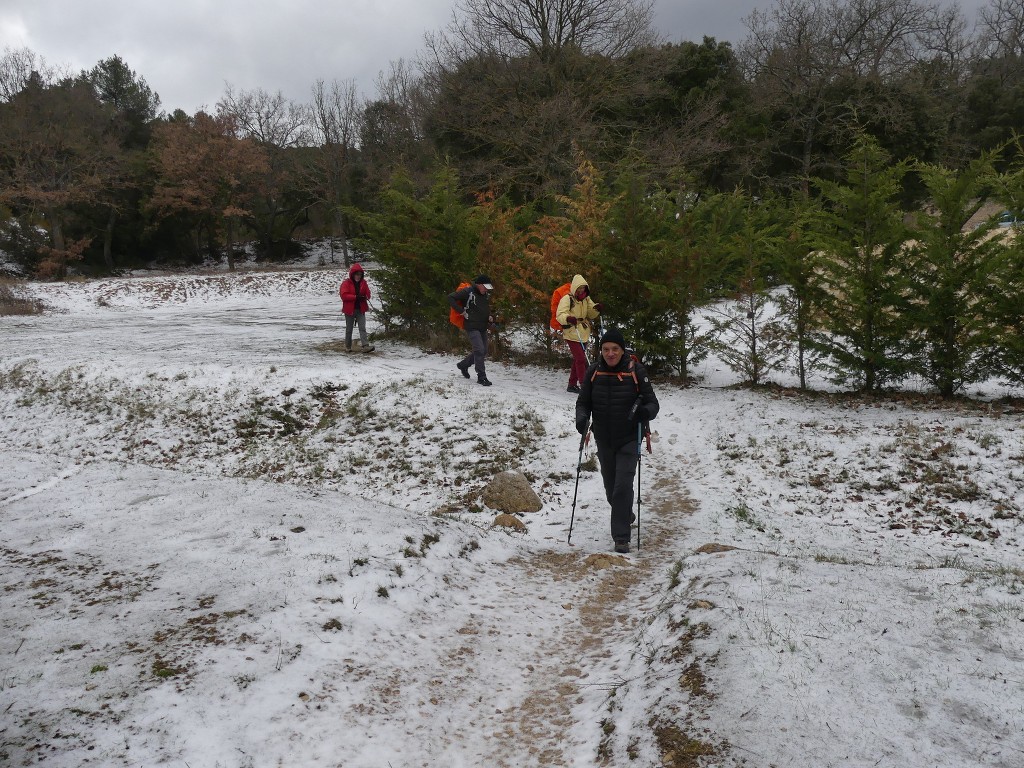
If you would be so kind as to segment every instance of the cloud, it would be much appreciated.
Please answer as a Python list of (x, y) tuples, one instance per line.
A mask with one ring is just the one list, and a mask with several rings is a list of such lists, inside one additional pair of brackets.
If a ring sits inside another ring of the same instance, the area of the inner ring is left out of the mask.
[(451, 0), (390, 0), (386, 3), (357, 0), (327, 2), (308, 0), (175, 0), (146, 0), (79, 3), (17, 0), (0, 15), (5, 45), (30, 48), (53, 64), (67, 64), (75, 73), (115, 54), (120, 56), (160, 94), (164, 110), (179, 108), (191, 113), (204, 106), (212, 108), (223, 93), (226, 82), (238, 89), (262, 88), (298, 101), (306, 101), (316, 79), (354, 80), (365, 95), (371, 96), (378, 73), (388, 69), (392, 60), (413, 58), (422, 47), (424, 32), (441, 28), (451, 15)]
[(730, 42), (736, 45), (746, 36), (747, 30), (743, 20), (757, 7), (768, 7), (768, 3), (751, 0), (731, 0), (727, 3), (720, 0), (686, 0), (682, 2), (670, 0), (658, 0), (654, 7), (654, 25), (658, 34), (668, 42), (676, 43), (686, 41), (701, 42), (705, 36), (713, 37), (720, 42)]
[[(237, 90), (280, 91), (289, 99), (305, 103), (316, 80), (354, 80), (364, 96), (374, 97), (376, 77), (398, 59), (414, 61), (423, 50), (425, 33), (441, 30), (452, 15), (453, 0), (157, 0), (93, 0), (87, 3), (62, 0), (5, 0), (0, 15), (0, 41), (13, 48), (28, 47), (52, 65), (68, 67), (72, 73), (93, 67), (97, 62), (117, 54), (161, 96), (162, 108), (169, 112), (179, 107), (192, 114), (201, 107), (212, 109), (229, 83)], [(737, 44), (747, 35), (744, 21), (756, 7), (770, 8), (773, 3), (762, 0), (656, 0), (654, 11), (655, 29), (666, 42), (699, 41), (706, 35)], [(970, 19), (986, 0), (964, 0), (962, 4)]]

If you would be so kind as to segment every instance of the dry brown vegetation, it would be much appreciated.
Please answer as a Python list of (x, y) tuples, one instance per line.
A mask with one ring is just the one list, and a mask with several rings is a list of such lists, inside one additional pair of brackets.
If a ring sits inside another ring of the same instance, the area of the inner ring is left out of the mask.
[(41, 314), (43, 310), (43, 305), (41, 301), (33, 299), (26, 299), (19, 296), (16, 291), (16, 283), (12, 280), (0, 278), (0, 316), (23, 315), (32, 315)]

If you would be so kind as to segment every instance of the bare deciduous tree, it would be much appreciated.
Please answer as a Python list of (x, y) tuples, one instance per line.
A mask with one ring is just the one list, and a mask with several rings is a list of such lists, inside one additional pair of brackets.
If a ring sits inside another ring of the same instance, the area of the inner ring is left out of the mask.
[(824, 131), (856, 118), (857, 104), (840, 105), (845, 114), (830, 112), (830, 90), (844, 81), (891, 82), (909, 72), (922, 58), (921, 42), (932, 28), (939, 4), (904, 0), (779, 0), (767, 11), (755, 10), (746, 21), (749, 34), (737, 51), (748, 79), (757, 85), (752, 91), (756, 103), (769, 111), (785, 110), (788, 114), (784, 132), (792, 140), (788, 152), (806, 189), (806, 180), (815, 170), (815, 154)]
[(319, 80), (313, 85), (310, 112), (310, 125), (313, 141), (317, 147), (316, 160), (311, 171), (312, 193), (329, 211), (342, 244), (343, 260), (347, 268), (351, 262), (348, 246), (349, 231), (343, 206), (351, 204), (353, 156), (358, 144), (362, 123), (362, 103), (354, 80), (332, 81), (329, 85)]
[(241, 136), (253, 139), (267, 147), (287, 148), (305, 144), (308, 138), (306, 112), (302, 105), (286, 99), (280, 91), (273, 94), (259, 88), (249, 91), (236, 91), (229, 84), (216, 106), (217, 113), (231, 115)]
[(45, 59), (26, 47), (15, 49), (5, 46), (0, 57), (0, 103), (8, 102), (25, 88), (34, 72), (43, 85), (52, 85), (67, 74), (47, 64)]
[(614, 57), (652, 41), (651, 26), (653, 0), (460, 0), (448, 29), (450, 40), (472, 55), (495, 54), (512, 57), (535, 55), (547, 63), (558, 59), (563, 51), (571, 49), (586, 53)]
[(268, 161), (267, 175), (262, 186), (264, 193), (263, 204), (255, 214), (264, 255), (270, 256), (275, 254), (278, 228), (283, 223), (289, 237), (302, 216), (304, 207), (294, 205), (286, 199), (288, 190), (295, 188), (294, 180), (297, 172), (295, 155), (288, 150), (309, 144), (308, 111), (305, 106), (286, 99), (280, 91), (274, 94), (258, 89), (237, 92), (229, 85), (216, 107), (218, 116), (227, 117), (236, 128), (238, 138), (249, 138), (265, 149)]
[(919, 38), (919, 43), (923, 57), (941, 62), (952, 84), (958, 84), (966, 75), (973, 57), (972, 47), (973, 39), (967, 30), (968, 22), (961, 9), (955, 5), (944, 8), (930, 8), (926, 14), (925, 27)]
[(792, 80), (792, 85), (831, 81), (839, 77), (852, 75), (886, 78), (902, 73), (919, 60), (918, 41), (930, 28), (929, 20), (937, 13), (938, 5), (907, 0), (780, 0), (768, 11), (755, 10), (746, 20), (749, 34), (738, 50), (750, 79), (762, 76), (774, 81)]
[(426, 98), (424, 91), (424, 80), (406, 59), (399, 59), (391, 63), (387, 74), (381, 73), (375, 81), (378, 98), (390, 104), (400, 107), (405, 119), (410, 136), (419, 141), (425, 136), (424, 121)]
[(445, 151), (457, 155), (465, 179), (476, 187), (495, 186), (529, 198), (548, 192), (567, 192), (575, 166), (571, 151), (574, 143), (596, 157), (601, 154), (604, 135), (594, 116), (610, 102), (626, 103), (622, 94), (634, 85), (627, 73), (625, 55), (653, 42), (651, 0), (460, 0), (446, 31), (427, 38), (427, 60), (423, 74), (434, 103), (429, 125)]
[(366, 104), (360, 143), (370, 188), (379, 187), (386, 183), (394, 171), (400, 167), (414, 176), (417, 187), (425, 190), (434, 182), (427, 176), (417, 176), (416, 171), (431, 165), (428, 161), (432, 153), (432, 147), (426, 135), (427, 116), (438, 97), (438, 90), (435, 86), (430, 93), (422, 75), (406, 60), (400, 59), (391, 63), (389, 71), (379, 75), (375, 83), (378, 97)]
[(1010, 62), (1024, 58), (1024, 0), (990, 0), (990, 5), (979, 10), (978, 37), (980, 56), (990, 60), (990, 67), (1002, 82), (1019, 74), (1019, 66), (1006, 66)]
[[(538, 62), (545, 79), (544, 90), (550, 96), (579, 75), (578, 69), (583, 57), (617, 59), (641, 47), (652, 45), (658, 40), (651, 29), (653, 0), (459, 0), (446, 30), (426, 37), (428, 64), (424, 67), (425, 73), (452, 73), (478, 62), (514, 62), (528, 59)], [(516, 79), (523, 70), (513, 66), (504, 76)], [(534, 92), (537, 83), (529, 82), (524, 92)]]

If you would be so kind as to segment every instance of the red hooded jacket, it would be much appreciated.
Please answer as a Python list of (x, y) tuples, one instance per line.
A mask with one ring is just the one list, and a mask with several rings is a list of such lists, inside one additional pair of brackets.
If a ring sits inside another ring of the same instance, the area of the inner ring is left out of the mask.
[[(340, 285), (339, 294), (342, 301), (342, 307), (344, 315), (352, 315), (365, 313), (368, 309), (371, 292), (360, 264), (355, 262), (350, 268), (348, 277)], [(357, 273), (361, 275), (361, 279), (357, 282), (352, 277)]]

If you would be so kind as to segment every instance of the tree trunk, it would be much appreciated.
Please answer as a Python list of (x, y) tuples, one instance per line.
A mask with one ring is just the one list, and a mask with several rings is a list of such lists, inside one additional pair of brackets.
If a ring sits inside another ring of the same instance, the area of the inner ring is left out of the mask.
[(347, 228), (344, 214), (339, 211), (338, 217), (338, 222), (342, 245), (343, 264), (347, 270), (351, 266), (351, 257), (348, 245), (348, 239)]
[(234, 223), (230, 218), (226, 224), (226, 254), (227, 264), (229, 271), (234, 272), (235, 270), (234, 253)]
[(104, 263), (108, 272), (113, 272), (114, 266), (112, 255), (112, 240), (117, 214), (115, 209), (111, 207), (104, 233), (103, 254)]
[(805, 352), (806, 324), (802, 315), (803, 308), (802, 302), (798, 304), (797, 313), (797, 343), (799, 386), (801, 391), (806, 391), (807, 387), (806, 382), (806, 371)]
[(50, 209), (47, 213), (47, 221), (49, 222), (51, 241), (51, 245), (55, 251), (62, 252), (66, 251), (66, 244), (64, 236), (61, 216), (57, 211)]
[(219, 255), (216, 240), (215, 228), (209, 222), (206, 227), (208, 256), (212, 259), (217, 259)]

